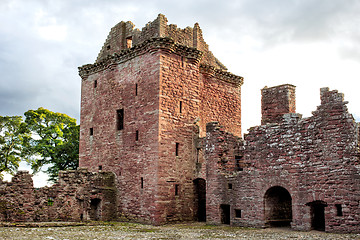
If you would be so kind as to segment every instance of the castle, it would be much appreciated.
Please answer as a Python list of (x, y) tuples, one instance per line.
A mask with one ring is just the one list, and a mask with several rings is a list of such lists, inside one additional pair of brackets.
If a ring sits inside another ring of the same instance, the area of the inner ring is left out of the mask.
[(161, 224), (178, 221), (205, 221), (211, 224), (224, 224), (253, 227), (289, 226), (296, 230), (309, 230), (314, 229), (332, 232), (360, 232), (360, 189), (359, 126), (347, 109), (343, 94), (322, 87), (320, 95), (321, 103), (310, 118), (303, 118), (296, 111), (295, 86), (288, 84), (262, 89), (262, 121), (260, 126), (254, 126), (242, 139), (241, 126), (241, 87), (244, 79), (229, 72), (226, 68), (210, 51), (202, 36), (202, 32), (198, 24), (182, 29), (167, 24), (167, 19), (161, 13), (154, 21), (149, 23), (140, 31), (130, 22), (121, 22), (112, 28), (94, 64), (88, 64), (78, 68), (82, 80), (79, 170), (60, 172), (59, 181), (55, 186), (34, 190), (30, 174), (20, 171), (10, 183), (4, 182), (0, 184), (0, 219), (5, 221), (94, 220), (128, 220), (153, 224)]

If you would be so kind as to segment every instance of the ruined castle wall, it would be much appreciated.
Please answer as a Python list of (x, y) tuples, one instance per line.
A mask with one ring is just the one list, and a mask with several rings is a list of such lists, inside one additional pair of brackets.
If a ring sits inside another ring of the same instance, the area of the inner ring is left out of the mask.
[[(301, 119), (300, 114), (284, 114), (282, 122), (258, 126), (250, 129), (249, 133), (245, 137), (244, 156), (243, 161), (244, 167), (242, 171), (226, 171), (218, 165), (222, 162), (224, 149), (232, 149), (234, 145), (231, 139), (224, 142), (220, 140), (229, 138), (228, 133), (220, 132), (221, 128), (217, 127), (207, 133), (207, 141), (206, 148), (212, 150), (208, 160), (207, 191), (209, 204), (214, 203), (208, 211), (209, 215), (209, 220), (215, 223), (221, 223), (221, 204), (230, 204), (230, 214), (231, 224), (236, 225), (261, 227), (269, 224), (264, 205), (268, 191), (277, 188), (285, 189), (291, 197), (292, 211), (292, 228), (299, 230), (309, 230), (313, 228), (312, 221), (311, 203), (324, 203), (325, 231), (334, 232), (359, 232), (360, 213), (359, 208), (359, 190), (358, 125), (354, 121), (352, 115), (348, 113), (342, 94), (322, 88), (321, 95), (322, 102), (311, 118)], [(232, 183), (232, 189), (225, 190), (228, 183)]]
[[(13, 177), (11, 182), (2, 182), (0, 185), (1, 192), (0, 193), (0, 221), (22, 222), (27, 221), (72, 221), (101, 220), (108, 221), (117, 219), (117, 214), (112, 210), (116, 207), (117, 193), (115, 182), (115, 177), (113, 173), (91, 173), (84, 169), (76, 171), (71, 171), (61, 172), (59, 176), (59, 182), (50, 187), (45, 187), (37, 189), (33, 188), (33, 183), (32, 176), (26, 171), (20, 171)], [(97, 199), (97, 205), (91, 204)]]
[[(155, 53), (143, 54), (124, 62), (115, 64), (111, 67), (86, 77), (82, 82), (81, 122), (80, 137), (80, 167), (88, 167), (90, 171), (112, 171), (117, 175), (121, 200), (119, 200), (119, 211), (129, 218), (138, 218), (151, 223), (154, 219), (149, 219), (153, 214), (154, 198), (157, 189), (153, 187), (157, 181), (156, 173), (158, 156), (159, 88), (159, 54)], [(122, 121), (122, 127), (118, 126)]]

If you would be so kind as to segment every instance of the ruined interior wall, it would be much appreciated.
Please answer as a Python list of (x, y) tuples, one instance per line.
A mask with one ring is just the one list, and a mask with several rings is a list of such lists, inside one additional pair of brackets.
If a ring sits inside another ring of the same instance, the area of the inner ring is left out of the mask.
[[(146, 53), (93, 74), (83, 79), (82, 86), (79, 165), (93, 171), (99, 171), (99, 167), (104, 171), (111, 171), (115, 173), (119, 181), (118, 187), (120, 192), (119, 209), (127, 218), (135, 218), (141, 221), (154, 222), (154, 198), (156, 191), (157, 177), (156, 173), (158, 157), (159, 87), (159, 53)], [(124, 110), (124, 125), (122, 130), (117, 130), (117, 112), (120, 108)], [(91, 137), (90, 128), (94, 129)]]
[(161, 37), (167, 37), (173, 39), (178, 44), (188, 47), (195, 48), (203, 52), (203, 57), (201, 61), (202, 64), (210, 65), (220, 69), (227, 70), (225, 66), (213, 55), (203, 38), (201, 29), (198, 24), (195, 24), (193, 28), (189, 26), (182, 30), (173, 24), (167, 25), (168, 21), (164, 15), (160, 14), (155, 20), (146, 24), (147, 25), (140, 30), (134, 28), (134, 24), (130, 22), (121, 22), (114, 26), (111, 30), (97, 58), (96, 62), (98, 63), (104, 60), (109, 55), (116, 53), (120, 53), (120, 51), (128, 49), (126, 38), (131, 38), (132, 46), (138, 45), (149, 39)]
[[(300, 230), (311, 230), (311, 217), (309, 203), (315, 201), (321, 201), (326, 202), (325, 215), (325, 230), (331, 232), (359, 232), (360, 213), (358, 208), (359, 200), (359, 182), (358, 129), (352, 115), (348, 113), (342, 94), (322, 88), (321, 95), (322, 103), (310, 118), (302, 119), (299, 114), (285, 114), (282, 123), (262, 125), (252, 128), (245, 137), (244, 161), (245, 167), (243, 171), (230, 173), (223, 170), (218, 166), (208, 166), (209, 173), (207, 178), (208, 194), (207, 201), (216, 203), (209, 212), (209, 219), (219, 223), (219, 204), (231, 204), (231, 222), (235, 225), (261, 227), (265, 225), (264, 206), (264, 197), (267, 190), (275, 186), (283, 187), (289, 192), (292, 198), (292, 228)], [(224, 149), (224, 143), (218, 142), (227, 135), (218, 130), (208, 135), (206, 148), (215, 150), (216, 156), (209, 155), (210, 163), (216, 164), (216, 159), (221, 159), (221, 153), (218, 149)], [(342, 206), (343, 216), (337, 216), (336, 203)], [(233, 190), (222, 190), (231, 179)], [(235, 218), (235, 209), (242, 210), (241, 218)]]
[(26, 221), (72, 221), (95, 220), (91, 214), (92, 209), (91, 204), (92, 199), (99, 199), (99, 205), (97, 210), (99, 215), (99, 220), (108, 221), (117, 219), (117, 214), (112, 210), (116, 207), (117, 193), (115, 182), (115, 177), (113, 173), (93, 173), (89, 172), (85, 169), (81, 169), (77, 171), (71, 171), (61, 172), (59, 176), (59, 182), (53, 186), (34, 189), (32, 177), (27, 171), (20, 171), (13, 177), (11, 182), (2, 182), (0, 185), (0, 201), (1, 205), (0, 214), (0, 220), (3, 221), (21, 222)]

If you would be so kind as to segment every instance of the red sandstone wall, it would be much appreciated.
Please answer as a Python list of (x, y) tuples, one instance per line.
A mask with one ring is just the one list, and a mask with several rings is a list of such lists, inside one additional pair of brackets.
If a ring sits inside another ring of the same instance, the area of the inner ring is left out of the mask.
[[(80, 166), (88, 168), (92, 171), (98, 171), (100, 165), (104, 171), (112, 171), (117, 175), (120, 194), (119, 205), (120, 211), (130, 218), (137, 218), (149, 222), (153, 222), (154, 203), (157, 189), (156, 187), (157, 179), (159, 103), (158, 97), (159, 93), (159, 54), (153, 53), (139, 56), (133, 59), (92, 75), (82, 81), (82, 87), (80, 145)], [(117, 109), (124, 109), (124, 130), (117, 130), (117, 124), (116, 113)], [(93, 128), (93, 136), (90, 136), (90, 128)], [(138, 131), (138, 141), (136, 141), (136, 131)], [(143, 178), (143, 188), (141, 188), (141, 178)], [(95, 79), (98, 87), (94, 88)], [(136, 94), (136, 83), (138, 89)]]
[(237, 136), (241, 137), (241, 88), (231, 83), (218, 79), (215, 77), (203, 74), (201, 74), (200, 77), (202, 81), (201, 100), (200, 137), (204, 137), (206, 132), (206, 125), (207, 123), (216, 121), (217, 122), (224, 127), (226, 131), (230, 132)]
[[(200, 110), (200, 89), (198, 64), (190, 62), (186, 58), (173, 54), (164, 54), (161, 56), (160, 91), (159, 152), (159, 167), (158, 171), (159, 181), (159, 210), (159, 217), (161, 222), (169, 221), (190, 220), (194, 219), (194, 186), (193, 182), (195, 169), (196, 155), (195, 141), (197, 136), (194, 121), (199, 118)], [(178, 185), (178, 195), (175, 195), (175, 185)], [(176, 156), (176, 144), (178, 144), (178, 156)]]
[[(219, 127), (213, 126), (208, 130), (206, 147), (207, 153), (207, 184), (208, 220), (213, 223), (221, 223), (219, 204), (230, 204), (231, 224), (236, 225), (261, 227), (265, 225), (265, 211), (264, 206), (265, 194), (271, 187), (278, 186), (285, 188), (292, 197), (292, 228), (300, 230), (311, 230), (311, 215), (309, 203), (319, 201), (326, 203), (325, 212), (325, 231), (334, 232), (360, 232), (360, 211), (359, 207), (360, 197), (360, 188), (358, 148), (358, 128), (351, 114), (347, 112), (346, 104), (343, 100), (343, 95), (327, 89), (322, 89), (321, 94), (322, 103), (310, 118), (302, 119), (299, 114), (287, 114), (282, 122), (278, 124), (257, 126), (251, 129), (245, 138), (244, 162), (246, 167), (241, 171), (227, 171), (220, 163), (225, 162), (221, 159), (231, 159), (231, 149), (236, 149), (235, 138), (230, 136)], [(336, 204), (340, 204), (343, 211), (343, 216), (337, 216)], [(235, 209), (242, 210), (241, 218), (235, 218)], [(226, 189), (228, 183), (232, 183), (232, 189)]]

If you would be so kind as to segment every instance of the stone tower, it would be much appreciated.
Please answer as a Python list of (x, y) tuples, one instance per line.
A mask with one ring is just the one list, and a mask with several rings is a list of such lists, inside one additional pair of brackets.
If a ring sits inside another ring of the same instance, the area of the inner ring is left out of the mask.
[(200, 149), (201, 137), (205, 136), (207, 122), (218, 121), (226, 130), (237, 136), (241, 135), (241, 87), (243, 78), (228, 72), (225, 66), (220, 63), (209, 50), (202, 36), (202, 32), (198, 24), (181, 30), (175, 25), (167, 25), (167, 19), (161, 13), (153, 22), (149, 22), (140, 32), (131, 22), (121, 22), (112, 28), (94, 64), (88, 64), (79, 68), (79, 73), (82, 79), (80, 147), (80, 167), (86, 167), (91, 171), (110, 171), (116, 174), (118, 191), (117, 208), (118, 215), (137, 221), (158, 224), (173, 221), (204, 219), (204, 211), (199, 211), (200, 193), (204, 196), (204, 189), (200, 190), (195, 185), (206, 180), (204, 160)]

